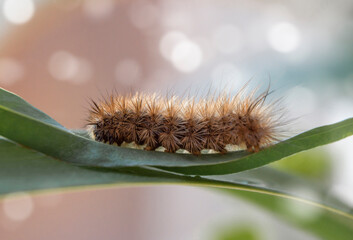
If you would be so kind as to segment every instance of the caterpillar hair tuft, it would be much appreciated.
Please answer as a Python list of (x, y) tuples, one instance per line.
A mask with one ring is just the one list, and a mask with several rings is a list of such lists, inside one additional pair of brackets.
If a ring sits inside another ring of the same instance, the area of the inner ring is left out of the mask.
[(179, 150), (185, 150), (194, 155), (198, 155), (208, 150), (223, 153), (237, 149), (245, 149), (251, 152), (256, 152), (280, 140), (283, 136), (283, 110), (278, 106), (278, 102), (266, 103), (266, 99), (270, 93), (268, 88), (265, 92), (257, 95), (256, 90), (247, 95), (243, 87), (235, 96), (224, 93), (217, 95), (209, 95), (203, 99), (197, 101), (195, 97), (183, 99), (173, 96), (165, 96), (158, 94), (137, 93), (133, 94), (112, 94), (99, 103), (92, 100), (89, 113), (88, 122), (92, 137), (98, 141), (120, 146), (124, 143), (132, 143), (150, 151), (163, 147), (166, 152), (174, 153)]

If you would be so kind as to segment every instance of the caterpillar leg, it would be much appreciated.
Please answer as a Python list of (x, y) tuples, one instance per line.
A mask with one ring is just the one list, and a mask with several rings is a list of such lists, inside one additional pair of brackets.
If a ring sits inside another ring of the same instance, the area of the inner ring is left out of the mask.
[(147, 145), (144, 149), (144, 150), (149, 151), (153, 151), (158, 147), (154, 146), (149, 146)]
[(247, 143), (246, 147), (247, 145), (247, 151), (252, 153), (255, 152), (259, 152), (260, 150), (260, 146), (258, 144), (254, 145), (248, 145)]
[(177, 151), (170, 149), (165, 149), (165, 152), (170, 153), (175, 153)]

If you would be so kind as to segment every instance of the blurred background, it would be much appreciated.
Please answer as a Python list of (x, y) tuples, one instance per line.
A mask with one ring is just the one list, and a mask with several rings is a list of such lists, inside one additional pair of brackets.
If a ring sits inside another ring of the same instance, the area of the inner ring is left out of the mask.
[[(353, 116), (353, 2), (349, 0), (276, 1), (244, 0), (133, 0), (0, 0), (0, 86), (17, 94), (52, 117), (67, 128), (84, 128), (89, 98), (96, 99), (113, 89), (121, 91), (139, 90), (148, 91), (165, 91), (170, 88), (180, 93), (189, 89), (221, 91), (225, 86), (235, 92), (249, 80), (252, 87), (265, 86), (270, 82), (275, 92), (272, 97), (282, 97), (289, 116), (297, 118), (291, 127), (292, 135), (320, 125), (337, 122)], [(176, 186), (129, 188), (89, 191), (78, 193), (55, 193), (36, 197), (22, 192), (23, 198), (13, 200), (9, 195), (0, 205), (0, 239), (148, 239), (191, 240), (252, 239), (256, 240), (279, 239), (317, 239), (307, 233), (297, 230), (262, 210), (243, 201), (205, 189)], [(336, 195), (347, 204), (353, 206), (353, 139), (348, 139), (278, 162), (272, 166), (309, 178), (326, 182), (331, 186), (327, 191)]]

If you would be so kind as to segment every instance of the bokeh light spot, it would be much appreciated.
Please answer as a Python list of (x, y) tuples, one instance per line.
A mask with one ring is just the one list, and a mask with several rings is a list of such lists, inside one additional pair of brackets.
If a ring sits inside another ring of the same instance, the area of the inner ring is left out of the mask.
[(182, 72), (191, 72), (197, 69), (200, 65), (202, 61), (203, 57), (203, 55), (201, 49), (199, 45), (189, 40), (183, 40), (174, 47), (172, 53), (171, 60), (175, 68)]
[(35, 7), (33, 1), (31, 0), (5, 0), (3, 4), (3, 12), (5, 19), (14, 24), (23, 24), (29, 21), (33, 16), (35, 11)]
[(21, 192), (22, 193), (17, 193), (6, 195), (3, 201), (3, 207), (5, 214), (10, 220), (15, 221), (23, 221), (29, 218), (33, 211), (34, 206), (33, 203), (31, 196), (27, 193)]
[(49, 70), (52, 76), (57, 79), (60, 80), (67, 80), (74, 77), (78, 71), (79, 65), (78, 61), (74, 55), (68, 52), (64, 51), (57, 51), (50, 57), (49, 64)]
[(171, 32), (166, 33), (162, 38), (159, 45), (160, 51), (163, 57), (168, 60), (171, 60), (172, 52), (176, 45), (183, 41), (187, 39), (186, 35), (184, 33), (177, 31), (169, 31)]
[(85, 82), (91, 78), (92, 74), (92, 70), (91, 66), (87, 60), (77, 57), (71, 53), (66, 51), (58, 51), (53, 53), (50, 58), (48, 67), (49, 71), (53, 78), (62, 81), (67, 81), (76, 84), (81, 84)]
[(273, 49), (279, 52), (286, 53), (292, 52), (293, 51), (297, 49), (299, 45), (301, 40), (301, 36), (300, 33), (297, 28), (293, 24), (286, 22), (282, 22), (276, 24), (268, 31), (267, 38), (270, 45)]
[(0, 61), (0, 84), (2, 84), (8, 86), (13, 84), (23, 77), (24, 75), (24, 68), (22, 64), (16, 60), (9, 58), (1, 58)]

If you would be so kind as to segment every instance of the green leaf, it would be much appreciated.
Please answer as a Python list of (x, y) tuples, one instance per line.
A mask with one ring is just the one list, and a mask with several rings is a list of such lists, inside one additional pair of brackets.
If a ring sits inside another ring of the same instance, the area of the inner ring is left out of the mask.
[(64, 161), (58, 160), (38, 152), (21, 146), (6, 139), (0, 137), (0, 194), (4, 194), (21, 191), (28, 191), (83, 186), (113, 184), (111, 183), (124, 185), (160, 182), (168, 182), (168, 179), (161, 177), (157, 178), (141, 176), (102, 169), (92, 169), (75, 166)]
[[(81, 167), (50, 157), (38, 152), (19, 145), (4, 138), (0, 138), (0, 195), (22, 191), (38, 191), (42, 192), (48, 189), (65, 189), (102, 188), (116, 186), (126, 186), (160, 184), (177, 184), (218, 188), (225, 189), (238, 196), (244, 197), (263, 207), (279, 214), (291, 222), (319, 235), (323, 236), (329, 229), (339, 231), (338, 236), (353, 236), (353, 217), (350, 213), (351, 209), (333, 197), (326, 197), (325, 186), (319, 186), (272, 169), (262, 168), (232, 175), (223, 176), (193, 177), (162, 171), (152, 168), (109, 169), (105, 168)], [(302, 206), (311, 206), (315, 209), (319, 209), (320, 217), (316, 217), (307, 221), (303, 221), (292, 212), (280, 206), (289, 201), (293, 202), (302, 209), (308, 209)], [(310, 192), (317, 198), (310, 198), (301, 192)], [(326, 239), (350, 239), (348, 238), (335, 238), (331, 232)], [(246, 190), (246, 194), (237, 190)], [(319, 226), (328, 226), (321, 230)]]
[[(128, 184), (175, 183), (215, 187), (244, 190), (283, 197), (300, 201), (344, 215), (353, 218), (349, 213), (352, 209), (334, 198), (329, 198), (327, 195), (326, 186), (321, 186), (270, 168), (261, 168), (236, 174), (220, 176), (195, 177), (182, 175), (175, 173), (163, 171), (153, 168), (144, 168), (134, 167), (122, 169), (114, 169), (76, 166), (66, 162), (55, 159), (33, 150), (21, 146), (4, 138), (0, 138), (0, 151), (1, 155), (0, 164), (0, 194), (9, 193), (19, 191), (27, 191), (75, 186), (109, 184)], [(309, 196), (305, 195), (309, 192)]]
[(316, 149), (299, 153), (286, 158), (280, 161), (275, 162), (270, 166), (275, 168), (286, 172), (293, 173), (297, 175), (313, 179), (318, 179), (321, 181), (331, 181), (331, 174), (333, 165), (333, 161), (332, 157), (330, 153), (327, 149)]
[(207, 154), (199, 156), (195, 156), (187, 154), (174, 154), (123, 148), (94, 141), (75, 134), (65, 128), (37, 109), (27, 103), (20, 97), (0, 88), (0, 134), (11, 140), (56, 158), (79, 165), (97, 167), (120, 168), (125, 167), (148, 166), (153, 166), (162, 168), (166, 170), (192, 175), (214, 175), (234, 173), (259, 167), (299, 152), (336, 141), (349, 136), (353, 134), (353, 119), (348, 119), (342, 122), (314, 129), (299, 135), (256, 153), (250, 154), (243, 152), (238, 152), (223, 154)]
[(134, 167), (122, 169), (114, 169), (76, 166), (66, 162), (55, 159), (33, 150), (21, 146), (4, 138), (0, 138), (0, 151), (1, 155), (0, 166), (0, 194), (9, 193), (19, 191), (25, 191), (87, 185), (114, 184), (174, 183), (216, 187), (251, 191), (265, 194), (269, 194), (296, 200), (353, 218), (349, 213), (352, 209), (334, 198), (327, 196), (326, 186), (321, 186), (270, 168), (261, 168), (236, 174), (220, 176), (193, 177), (151, 168)]
[(259, 231), (256, 227), (257, 226), (250, 225), (250, 223), (246, 225), (243, 223), (241, 224), (243, 225), (234, 227), (234, 224), (224, 227), (220, 229), (218, 234), (217, 236), (211, 239), (218, 240), (259, 240), (263, 239)]

